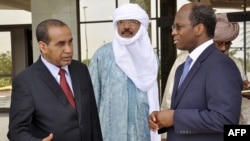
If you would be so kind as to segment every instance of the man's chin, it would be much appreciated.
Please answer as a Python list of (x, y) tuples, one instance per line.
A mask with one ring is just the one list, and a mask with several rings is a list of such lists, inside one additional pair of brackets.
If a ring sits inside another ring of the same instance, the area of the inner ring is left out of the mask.
[(70, 65), (72, 60), (72, 59), (68, 60), (65, 60), (61, 63), (65, 64), (62, 66)]
[(176, 48), (180, 50), (187, 50), (183, 48), (184, 47), (178, 46), (176, 44)]

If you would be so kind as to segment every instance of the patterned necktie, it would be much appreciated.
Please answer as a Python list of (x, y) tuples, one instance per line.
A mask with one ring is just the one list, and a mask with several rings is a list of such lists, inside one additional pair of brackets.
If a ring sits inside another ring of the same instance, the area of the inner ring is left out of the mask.
[(60, 77), (60, 85), (64, 92), (68, 100), (73, 107), (74, 108), (76, 108), (75, 102), (72, 91), (71, 90), (66, 80), (65, 74), (65, 70), (64, 69), (60, 69), (59, 73)]
[(182, 74), (179, 84), (178, 88), (179, 87), (180, 87), (185, 78), (189, 71), (190, 66), (192, 62), (192, 59), (188, 56), (185, 62), (184, 68)]

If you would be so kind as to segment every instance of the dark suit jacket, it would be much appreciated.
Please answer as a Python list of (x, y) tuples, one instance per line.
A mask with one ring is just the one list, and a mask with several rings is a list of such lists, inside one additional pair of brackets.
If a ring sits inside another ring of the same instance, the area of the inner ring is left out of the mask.
[(69, 103), (59, 84), (39, 58), (38, 61), (15, 77), (13, 84), (13, 88), (11, 98), (10, 115), (10, 119), (8, 136), (11, 141), (37, 141), (49, 135), (49, 133), (53, 133), (54, 135), (53, 141), (102, 141), (102, 137), (98, 114), (92, 84), (87, 67), (82, 63), (73, 60), (69, 67), (69, 71), (71, 76), (77, 109), (75, 110)]
[(234, 62), (227, 56), (215, 48), (214, 44), (212, 44), (198, 57), (181, 86), (177, 89), (184, 65), (183, 63), (176, 71), (174, 86), (171, 104), (171, 109), (175, 109), (174, 118), (174, 127), (168, 128), (167, 141), (223, 141), (223, 125), (238, 124), (240, 115), (241, 103), (241, 91), (243, 86), (240, 73)]

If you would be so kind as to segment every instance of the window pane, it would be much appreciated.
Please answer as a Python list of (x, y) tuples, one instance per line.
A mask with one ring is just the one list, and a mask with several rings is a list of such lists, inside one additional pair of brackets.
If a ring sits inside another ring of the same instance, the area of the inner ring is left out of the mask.
[[(101, 23), (85, 24), (81, 24), (81, 54), (82, 60), (88, 59), (92, 58), (93, 55), (96, 50), (102, 45), (113, 40), (114, 33), (114, 29), (113, 24), (112, 22), (108, 23)], [(85, 27), (86, 25), (86, 29), (85, 31)]]
[[(110, 0), (80, 0), (79, 7), (80, 5), (80, 20), (81, 22), (86, 21), (95, 21), (108, 20), (112, 20), (112, 15), (116, 6), (116, 5), (115, 1), (111, 2)], [(118, 0), (118, 6), (125, 3), (129, 3), (129, 0)]]
[(0, 49), (0, 108), (9, 108), (10, 104), (10, 97), (11, 85), (12, 67), (11, 50), (11, 36), (10, 32), (0, 32), (0, 38), (2, 43), (2, 47)]
[[(246, 39), (245, 37), (246, 41), (246, 54), (245, 52), (246, 58), (245, 56), (246, 61), (245, 66), (246, 64), (246, 70), (248, 78), (249, 81), (250, 77), (250, 21), (247, 21), (246, 24), (246, 29), (245, 27), (246, 31)], [(246, 11), (250, 11), (250, 4), (248, 0), (247, 5)], [(242, 27), (241, 30), (242, 32)]]
[(118, 0), (118, 7), (124, 4), (130, 3), (130, 0)]
[(244, 43), (244, 33), (243, 22), (239, 22), (240, 28), (239, 34), (236, 39), (235, 38), (232, 42), (232, 44), (229, 51), (231, 55), (232, 54), (235, 57), (242, 62), (242, 66), (244, 67), (244, 50), (245, 52)]

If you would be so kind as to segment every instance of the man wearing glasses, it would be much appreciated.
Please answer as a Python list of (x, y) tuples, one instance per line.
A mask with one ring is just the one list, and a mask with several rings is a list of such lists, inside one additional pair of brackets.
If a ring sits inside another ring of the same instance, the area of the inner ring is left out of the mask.
[(149, 18), (146, 12), (136, 4), (125, 4), (114, 10), (113, 21), (115, 32), (114, 41), (106, 44), (105, 44), (97, 50), (92, 59), (89, 68), (95, 92), (95, 95), (99, 112), (100, 120), (104, 141), (160, 141), (160, 135), (156, 132), (150, 131), (148, 127), (148, 117), (151, 112), (158, 109), (159, 111), (158, 86), (157, 82), (158, 66), (157, 57), (153, 50), (153, 49), (147, 30), (149, 22)]
[[(249, 85), (249, 83), (245, 76), (244, 70), (242, 64), (242, 62), (238, 61), (240, 60), (229, 54), (229, 50), (231, 46), (233, 40), (238, 36), (239, 32), (239, 24), (236, 22), (229, 22), (226, 14), (224, 13), (217, 13), (216, 16), (216, 26), (214, 40), (216, 47), (225, 54), (227, 55), (234, 61), (238, 68), (241, 74), (244, 83), (244, 87), (245, 89), (249, 89), (248, 83)], [(174, 77), (175, 72), (177, 67), (184, 62), (188, 54), (187, 52), (184, 52), (178, 56), (173, 65), (171, 69), (165, 89), (163, 99), (161, 105), (161, 110), (169, 109), (170, 108), (172, 92)], [(240, 124), (250, 124), (250, 110), (247, 108), (250, 107), (250, 103), (249, 99), (245, 98), (242, 99), (241, 113), (240, 120)], [(179, 29), (182, 27), (175, 25), (176, 27), (172, 26), (172, 29), (176, 28)], [(165, 140), (166, 138), (166, 134), (162, 134), (162, 139)], [(243, 96), (244, 98), (244, 93)]]
[[(223, 141), (224, 125), (231, 124), (238, 124), (240, 115), (241, 101), (242, 80), (238, 68), (232, 60), (217, 49), (213, 41), (214, 33), (216, 22), (215, 14), (211, 8), (200, 3), (190, 3), (181, 7), (175, 17), (172, 34), (174, 39), (174, 43), (178, 49), (188, 51), (188, 55), (191, 60), (191, 65), (187, 67), (182, 64), (176, 69), (171, 100), (170, 108), (160, 111), (156, 111), (151, 114), (149, 119), (150, 130), (159, 130), (159, 132), (167, 131), (167, 141)], [(181, 84), (179, 82), (183, 76), (183, 72), (188, 67), (189, 71)]]

